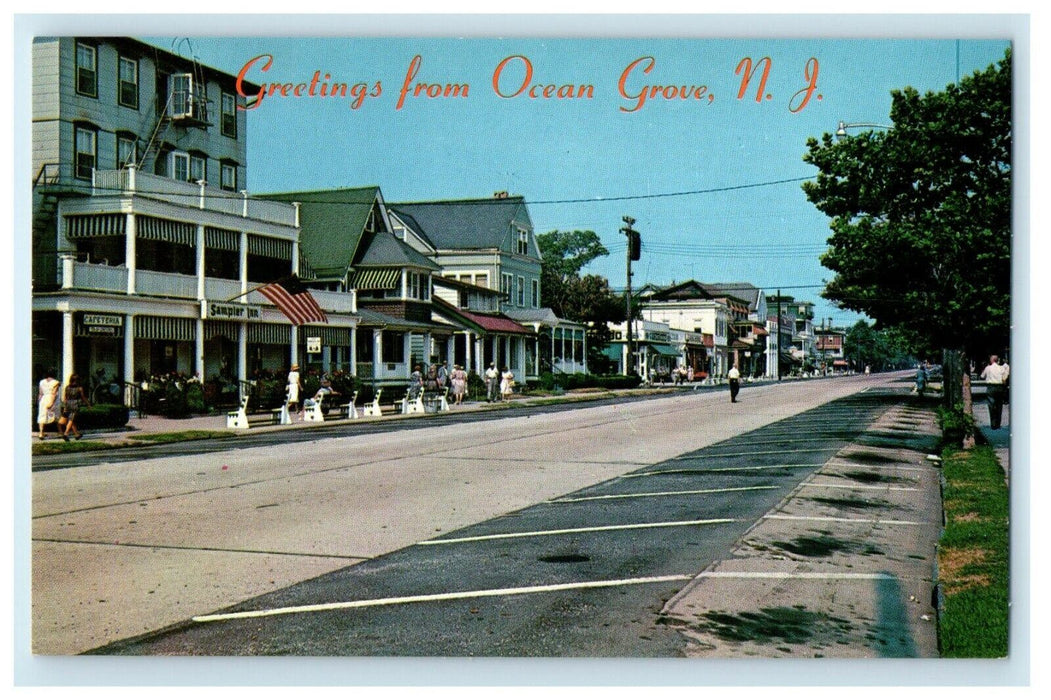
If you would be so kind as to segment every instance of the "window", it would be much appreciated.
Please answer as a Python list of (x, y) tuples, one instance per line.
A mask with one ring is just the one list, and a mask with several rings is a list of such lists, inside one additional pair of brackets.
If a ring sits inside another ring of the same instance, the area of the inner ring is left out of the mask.
[(220, 185), (221, 189), (229, 191), (237, 191), (238, 187), (237, 178), (237, 165), (225, 162), (221, 164), (221, 178)]
[(529, 255), (529, 234), (527, 230), (523, 229), (518, 229), (517, 253), (521, 255)]
[(190, 74), (173, 74), (168, 77), (169, 93), (168, 116), (174, 120), (189, 119), (203, 122), (207, 120), (206, 107), (201, 85), (195, 83), (194, 76)]
[(531, 304), (533, 308), (539, 308), (539, 280), (533, 279), (531, 282)]
[(489, 278), (488, 273), (480, 273), (473, 277), (473, 283), (480, 287), (489, 288)]
[(427, 301), (430, 297), (429, 282), (429, 276), (423, 273), (408, 272), (408, 294), (409, 298)]
[(118, 103), (123, 106), (138, 110), (139, 97), (138, 74), (138, 64), (136, 60), (121, 56), (119, 60), (118, 77)]
[(97, 138), (95, 130), (78, 125), (75, 129), (75, 177), (90, 180), (97, 161)]
[(123, 134), (117, 133), (117, 162), (118, 168), (124, 168), (137, 162), (137, 142), (136, 137), (132, 134)]
[(514, 277), (511, 274), (503, 273), (501, 275), (501, 293), (506, 301), (511, 302), (511, 297)]
[(517, 304), (520, 308), (525, 306), (525, 281), (523, 276), (519, 276), (517, 280), (518, 284), (517, 289)]
[(169, 156), (169, 175), (174, 179), (182, 181), (188, 181), (190, 172), (190, 155), (184, 152), (172, 152)]
[(77, 42), (76, 47), (76, 93), (91, 97), (97, 97), (97, 51), (96, 47), (88, 44)]
[(206, 180), (206, 157), (199, 154), (190, 154), (189, 159), (189, 180), (195, 183), (199, 181)]
[(384, 330), (381, 337), (382, 347), (382, 362), (387, 363), (403, 363), (405, 360), (405, 344), (404, 342), (405, 334), (401, 332)]
[(221, 133), (225, 136), (237, 138), (237, 122), (236, 99), (234, 95), (226, 93), (222, 93), (221, 98)]

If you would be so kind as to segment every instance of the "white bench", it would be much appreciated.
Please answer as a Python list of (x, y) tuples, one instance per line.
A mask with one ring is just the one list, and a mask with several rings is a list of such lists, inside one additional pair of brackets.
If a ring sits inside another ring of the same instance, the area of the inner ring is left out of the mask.
[(227, 429), (247, 430), (254, 425), (267, 424), (267, 425), (278, 424), (286, 425), (292, 422), (288, 414), (287, 403), (281, 408), (273, 409), (270, 413), (264, 414), (248, 415), (247, 408), (250, 400), (250, 396), (246, 395), (241, 398), (239, 407), (235, 410), (227, 413), (226, 424)]
[(377, 391), (373, 401), (367, 405), (363, 406), (363, 416), (368, 417), (378, 417), (382, 416), (382, 411), (380, 405), (380, 398), (382, 394), (382, 389)]
[(402, 402), (402, 413), (405, 414), (424, 413), (425, 409), (422, 390), (416, 398), (411, 400), (410, 397), (411, 392), (408, 392)]
[(358, 394), (357, 390), (351, 398), (350, 402), (341, 407), (341, 413), (345, 413), (348, 419), (357, 419), (359, 415), (355, 405)]
[(325, 418), (324, 405), (324, 401), (327, 394), (322, 393), (317, 395), (313, 398), (304, 401), (304, 406), (303, 417), (305, 422), (324, 422)]

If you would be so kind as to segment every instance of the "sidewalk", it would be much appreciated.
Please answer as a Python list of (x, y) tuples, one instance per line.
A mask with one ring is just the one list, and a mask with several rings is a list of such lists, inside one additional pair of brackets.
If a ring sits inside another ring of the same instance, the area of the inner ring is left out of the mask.
[(1010, 404), (1004, 404), (1002, 413), (1001, 428), (997, 430), (992, 429), (990, 425), (988, 405), (984, 398), (975, 398), (973, 405), (973, 413), (979, 429), (988, 444), (993, 448), (997, 458), (1004, 470), (1005, 474), (1008, 478), (1010, 474), (1009, 457), (1009, 451), (1011, 430), (1010, 421)]

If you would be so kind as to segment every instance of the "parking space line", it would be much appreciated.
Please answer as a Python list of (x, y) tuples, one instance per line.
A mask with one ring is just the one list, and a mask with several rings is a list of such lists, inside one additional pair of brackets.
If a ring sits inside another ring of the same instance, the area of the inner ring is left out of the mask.
[(524, 587), (482, 590), (408, 596), (296, 606), (259, 610), (196, 616), (191, 620), (199, 623), (273, 616), (300, 613), (329, 611), (403, 604), (517, 595), (597, 588), (602, 588), (693, 580), (693, 575), (666, 575), (662, 576), (612, 580), (591, 581)]
[(621, 476), (620, 478), (625, 479), (637, 478), (673, 474), (683, 474), (714, 473), (744, 471), (758, 471), (775, 469), (794, 468), (816, 468), (824, 466), (824, 462), (819, 464), (785, 464), (736, 467), (707, 468), (685, 469), (673, 469), (657, 470), (627, 474)]
[(816, 483), (811, 482), (801, 484), (800, 487), (813, 488), (827, 488), (838, 489), (861, 490), (898, 491), (910, 492), (921, 490), (917, 488), (907, 487), (875, 486), (868, 486), (840, 484)]
[(877, 519), (850, 518), (832, 517), (806, 516), (798, 516), (771, 514), (768, 514), (761, 517), (771, 520), (803, 521), (822, 522), (833, 522), (867, 524), (896, 525), (911, 526), (923, 526), (936, 525), (936, 523), (913, 521), (887, 520)]
[(506, 539), (598, 532), (620, 531), (627, 530), (724, 524), (737, 522), (737, 519), (712, 519), (619, 525), (573, 528), (543, 531), (534, 531), (506, 533), (468, 537), (420, 541), (417, 545), (438, 545)]
[(563, 498), (548, 500), (548, 504), (572, 503), (601, 500), (625, 499), (647, 497), (673, 496), (707, 494), (748, 491), (778, 489), (778, 486), (750, 486), (729, 488), (655, 492), (617, 494), (571, 498)]

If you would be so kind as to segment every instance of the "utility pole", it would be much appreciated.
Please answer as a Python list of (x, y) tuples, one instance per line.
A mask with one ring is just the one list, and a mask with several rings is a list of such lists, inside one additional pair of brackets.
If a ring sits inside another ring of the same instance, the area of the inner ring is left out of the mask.
[(626, 285), (626, 330), (627, 360), (625, 366), (625, 375), (629, 375), (628, 365), (634, 366), (633, 339), (632, 296), (632, 279), (631, 262), (640, 260), (641, 254), (641, 243), (639, 233), (632, 228), (636, 220), (629, 216), (625, 216), (621, 219), (626, 225), (619, 230), (627, 236)]
[(777, 376), (779, 382), (782, 378), (781, 363), (781, 329), (780, 329), (782, 317), (781, 304), (781, 293), (779, 289), (777, 291), (777, 316), (776, 331), (777, 335), (776, 352), (776, 356)]

